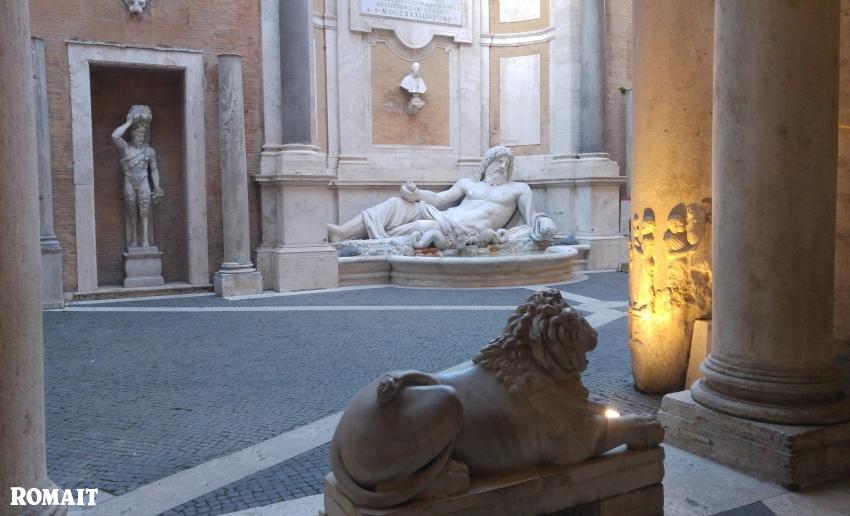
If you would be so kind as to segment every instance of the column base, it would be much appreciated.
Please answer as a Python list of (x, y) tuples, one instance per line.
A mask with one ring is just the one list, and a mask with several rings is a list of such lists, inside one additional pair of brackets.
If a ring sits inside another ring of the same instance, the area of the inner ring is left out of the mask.
[(776, 483), (791, 489), (797, 489), (845, 476), (850, 474), (850, 422), (821, 426), (795, 426), (771, 424), (734, 417), (705, 407), (694, 401), (689, 390), (664, 396), (658, 418), (666, 430), (664, 442), (762, 479)]
[(47, 245), (42, 241), (41, 254), (41, 262), (42, 282), (41, 286), (42, 302), (42, 307), (46, 309), (64, 308), (63, 278), (62, 261), (62, 250), (57, 241), (56, 245)]
[(161, 274), (162, 269), (161, 262), (162, 254), (155, 245), (149, 247), (132, 247), (123, 253), (125, 261), (125, 271), (126, 277), (123, 283), (125, 288), (131, 288), (160, 286), (166, 284)]
[(280, 292), (334, 288), (339, 287), (339, 269), (337, 253), (331, 246), (317, 246), (266, 248), (257, 248), (257, 265), (265, 281), (265, 287)]
[(244, 295), (258, 294), (263, 292), (263, 279), (261, 273), (252, 268), (248, 270), (237, 272), (227, 272), (221, 270), (215, 273), (213, 280), (215, 293), (219, 296), (224, 297), (228, 297)]
[(801, 425), (830, 425), (850, 420), (850, 398), (844, 390), (845, 380), (836, 367), (809, 375), (798, 373), (782, 373), (735, 366), (713, 354), (704, 359), (700, 369), (704, 376), (691, 387), (693, 398), (699, 403), (714, 410), (738, 417), (778, 424)]

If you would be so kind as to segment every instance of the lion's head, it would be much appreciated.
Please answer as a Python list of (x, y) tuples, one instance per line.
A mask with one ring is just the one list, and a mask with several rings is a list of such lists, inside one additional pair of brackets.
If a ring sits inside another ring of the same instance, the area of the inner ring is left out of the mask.
[(518, 393), (536, 375), (562, 380), (577, 379), (588, 364), (585, 354), (595, 348), (597, 343), (597, 333), (579, 312), (569, 306), (559, 291), (549, 290), (535, 293), (513, 313), (501, 335), (493, 339), (472, 361), (486, 370), (493, 371), (499, 380), (508, 386), (510, 393)]

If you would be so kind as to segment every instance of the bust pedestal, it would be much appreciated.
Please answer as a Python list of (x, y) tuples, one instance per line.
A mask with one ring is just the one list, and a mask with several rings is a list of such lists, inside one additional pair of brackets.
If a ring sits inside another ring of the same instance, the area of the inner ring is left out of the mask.
[(162, 270), (161, 259), (162, 254), (155, 245), (148, 247), (130, 247), (123, 254), (125, 262), (124, 267), (125, 271), (124, 288), (152, 287), (164, 285), (165, 281), (161, 273)]

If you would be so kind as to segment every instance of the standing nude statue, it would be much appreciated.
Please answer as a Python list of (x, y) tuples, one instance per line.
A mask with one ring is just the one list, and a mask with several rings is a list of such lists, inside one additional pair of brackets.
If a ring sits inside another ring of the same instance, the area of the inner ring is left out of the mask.
[[(124, 177), (123, 195), (125, 200), (126, 216), (126, 241), (128, 249), (134, 247), (150, 247), (149, 231), (151, 211), (151, 202), (156, 203), (164, 194), (159, 183), (159, 173), (156, 160), (156, 152), (147, 143), (152, 113), (149, 106), (141, 105), (133, 105), (129, 110), (126, 121), (112, 133), (113, 143), (122, 151), (121, 166)], [(130, 128), (131, 138), (129, 143), (122, 137)], [(139, 246), (139, 218), (141, 218), (141, 246)]]
[[(500, 243), (512, 239), (528, 237), (536, 241), (551, 240), (557, 231), (554, 223), (548, 216), (533, 209), (531, 188), (525, 183), (512, 180), (514, 156), (509, 148), (497, 146), (488, 150), (475, 177), (461, 179), (446, 191), (438, 192), (420, 189), (410, 180), (401, 187), (400, 197), (391, 198), (366, 210), (343, 225), (328, 224), (329, 240), (333, 242), (350, 239), (365, 238), (371, 239), (413, 235), (422, 236), (433, 230), (440, 232), (446, 239), (432, 238), (431, 242), (452, 241), (451, 235), (464, 234), (477, 235), (479, 244)], [(524, 224), (506, 229), (516, 213)]]

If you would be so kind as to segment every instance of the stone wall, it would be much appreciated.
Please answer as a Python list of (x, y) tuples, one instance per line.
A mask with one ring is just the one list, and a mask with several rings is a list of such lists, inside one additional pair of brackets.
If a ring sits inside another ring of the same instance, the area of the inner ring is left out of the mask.
[(845, 352), (850, 352), (850, 0), (841, 0), (841, 32), (839, 105), (838, 178), (836, 240), (836, 288), (834, 320), (836, 338), (841, 342), (838, 347)]
[[(549, 85), (549, 48), (548, 43), (507, 47), (492, 47), (490, 53), (490, 145), (506, 145), (512, 148), (515, 155), (520, 156), (545, 154), (549, 152), (549, 124), (550, 116)], [(511, 132), (511, 137), (503, 133), (508, 123), (516, 127)], [(533, 74), (530, 69), (536, 59), (537, 74)], [(532, 105), (529, 100), (537, 97), (538, 106)], [(529, 75), (525, 85), (522, 81), (521, 75)], [(518, 84), (528, 87), (510, 86), (502, 82)], [(510, 113), (504, 113), (502, 109), (512, 107)], [(515, 99), (517, 103), (510, 103), (511, 98)], [(540, 131), (532, 135), (532, 130)]]
[[(51, 141), (55, 230), (64, 250), (64, 287), (66, 291), (77, 291), (73, 156), (71, 130), (70, 87), (67, 40), (118, 42), (123, 45), (145, 47), (175, 47), (203, 52), (205, 75), (205, 120), (208, 240), (210, 274), (218, 269), (222, 259), (222, 234), (217, 111), (217, 53), (239, 53), (243, 59), (246, 130), (249, 174), (257, 171), (259, 149), (262, 142), (261, 124), (260, 31), (259, 2), (252, 0), (213, 0), (201, 2), (186, 0), (152, 0), (141, 16), (131, 16), (121, 0), (90, 0), (70, 2), (58, 2), (51, 0), (30, 0), (31, 35), (45, 39)], [(252, 246), (258, 241), (259, 227), (255, 187), (250, 185), (251, 236)], [(158, 120), (155, 111), (154, 132)]]

